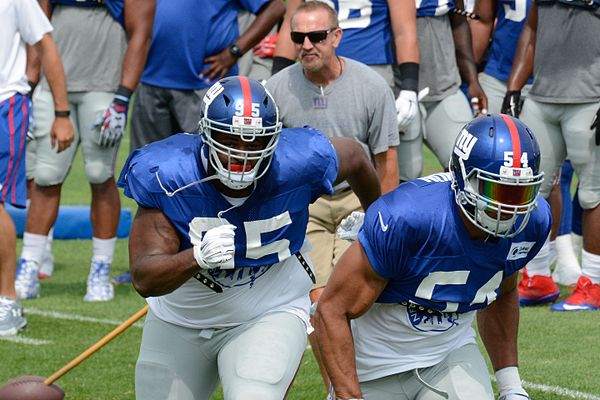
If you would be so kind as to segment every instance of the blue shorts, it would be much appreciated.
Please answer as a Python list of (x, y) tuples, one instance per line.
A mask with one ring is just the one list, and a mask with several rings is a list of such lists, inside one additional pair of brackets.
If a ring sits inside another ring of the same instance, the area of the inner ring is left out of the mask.
[(28, 127), (29, 106), (26, 95), (16, 94), (15, 95), (1, 102), (0, 103), (0, 204), (7, 202), (17, 207), (26, 207), (26, 202), (25, 151), (25, 140)]

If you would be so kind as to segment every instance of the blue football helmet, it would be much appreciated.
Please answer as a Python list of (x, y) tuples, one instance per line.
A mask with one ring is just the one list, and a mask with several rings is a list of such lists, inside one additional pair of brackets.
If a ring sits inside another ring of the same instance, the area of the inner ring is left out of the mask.
[(455, 142), (449, 168), (453, 176), (453, 186), (456, 202), (470, 221), (485, 232), (497, 237), (513, 237), (524, 229), (532, 212), (537, 205), (537, 195), (543, 179), (543, 172), (540, 172), (540, 152), (538, 144), (531, 130), (516, 118), (503, 114), (489, 114), (474, 119), (464, 127)]
[[(229, 188), (238, 190), (246, 188), (265, 174), (269, 167), (280, 136), (282, 125), (279, 119), (279, 112), (274, 100), (270, 94), (258, 81), (242, 76), (222, 78), (208, 90), (203, 99), (202, 110), (202, 117), (199, 123), (199, 131), (203, 136), (208, 148), (208, 158), (220, 181)], [(218, 155), (225, 156), (226, 162), (222, 162)]]

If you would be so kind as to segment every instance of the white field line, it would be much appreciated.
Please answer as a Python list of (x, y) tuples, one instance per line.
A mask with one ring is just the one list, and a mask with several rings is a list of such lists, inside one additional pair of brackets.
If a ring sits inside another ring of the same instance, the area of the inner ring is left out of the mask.
[[(81, 322), (86, 322), (102, 324), (118, 326), (124, 322), (122, 321), (105, 319), (101, 319), (90, 317), (83, 316), (75, 314), (65, 313), (53, 311), (45, 311), (34, 308), (25, 308), (25, 314), (38, 315), (43, 317), (66, 320), (71, 320)], [(137, 328), (143, 328), (143, 322), (138, 322), (132, 325)]]
[[(34, 308), (26, 308), (25, 313), (51, 318), (84, 322), (98, 323), (117, 326), (122, 324), (122, 321), (104, 319), (100, 319), (73, 314), (64, 313), (52, 311), (44, 311)], [(600, 396), (560, 387), (523, 381), (523, 387), (568, 397), (578, 400), (600, 400)], [(34, 345), (42, 345), (49, 344), (52, 342), (43, 340), (26, 338), (18, 336), (5, 336), (0, 338), (2, 340)], [(137, 321), (133, 326), (139, 328), (143, 328), (143, 323)], [(308, 345), (306, 349), (310, 350), (312, 346)]]
[(33, 345), (37, 346), (50, 344), (52, 343), (51, 341), (38, 339), (28, 338), (20, 336), (0, 336), (0, 340), (23, 344)]
[(568, 397), (579, 400), (600, 400), (600, 396), (583, 392), (578, 391), (560, 387), (534, 383), (526, 381), (523, 381), (523, 386), (527, 389), (533, 389), (545, 392), (546, 393), (550, 393)]

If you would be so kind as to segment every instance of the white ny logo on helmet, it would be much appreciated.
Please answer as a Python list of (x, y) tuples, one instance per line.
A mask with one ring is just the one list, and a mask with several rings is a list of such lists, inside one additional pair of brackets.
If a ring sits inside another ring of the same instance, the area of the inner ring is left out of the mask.
[(473, 148), (478, 139), (471, 134), (465, 129), (462, 129), (461, 133), (457, 139), (454, 150), (454, 153), (460, 158), (464, 160), (468, 159)]

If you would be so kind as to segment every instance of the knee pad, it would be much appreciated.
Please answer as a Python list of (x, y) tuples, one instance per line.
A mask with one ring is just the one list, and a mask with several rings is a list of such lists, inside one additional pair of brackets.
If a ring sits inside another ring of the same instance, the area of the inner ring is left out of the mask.
[(597, 207), (600, 203), (600, 192), (595, 191), (579, 187), (578, 193), (579, 201), (581, 208), (585, 210), (590, 209)]
[(85, 173), (89, 183), (94, 184), (101, 184), (105, 182), (114, 175), (114, 168), (105, 164), (101, 162), (87, 162), (85, 165)]
[(34, 178), (36, 184), (43, 187), (47, 186), (51, 186), (63, 183), (69, 170), (64, 171), (54, 166), (47, 165), (42, 168), (37, 168), (31, 177)]

